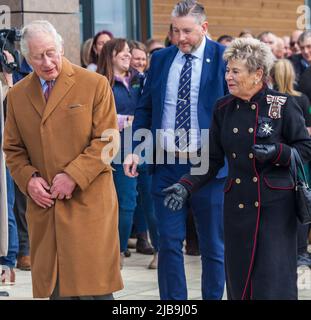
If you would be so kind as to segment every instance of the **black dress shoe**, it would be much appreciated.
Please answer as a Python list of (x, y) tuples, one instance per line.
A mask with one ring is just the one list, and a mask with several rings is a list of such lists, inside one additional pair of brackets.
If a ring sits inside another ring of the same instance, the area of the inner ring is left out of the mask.
[(124, 252), (124, 256), (126, 257), (130, 257), (131, 255), (131, 253), (129, 249), (126, 249)]
[(186, 248), (186, 255), (195, 256), (200, 256), (200, 250), (196, 248)]
[(154, 254), (154, 250), (150, 243), (149, 242), (145, 237), (139, 237), (137, 234), (136, 252), (148, 255), (152, 255)]

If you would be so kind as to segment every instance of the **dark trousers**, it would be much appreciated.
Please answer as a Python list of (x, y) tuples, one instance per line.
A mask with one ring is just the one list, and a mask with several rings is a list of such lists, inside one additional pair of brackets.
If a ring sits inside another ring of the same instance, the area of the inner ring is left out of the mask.
[(298, 251), (297, 249), (299, 255), (307, 252), (308, 243), (309, 225), (310, 224), (304, 225), (302, 225), (302, 224), (298, 222), (297, 226), (298, 226), (297, 234), (298, 234), (297, 246)]
[[(158, 165), (153, 176), (152, 191), (155, 203), (155, 211), (158, 219), (159, 229), (159, 249), (158, 276), (160, 296), (161, 300), (187, 300), (187, 291), (183, 252), (183, 242), (186, 236), (186, 221), (188, 210), (186, 206), (180, 210), (175, 212), (171, 211), (163, 205), (164, 196), (163, 189), (178, 181), (181, 176), (189, 171), (189, 167), (181, 165), (170, 165)], [(202, 298), (205, 300), (217, 300), (222, 298), (223, 294), (225, 278), (224, 269), (223, 219), (223, 191), (224, 179), (215, 179), (192, 196), (190, 202), (197, 228), (202, 264)]]
[(50, 300), (114, 300), (114, 298), (112, 294), (103, 295), (97, 296), (79, 296), (61, 297), (59, 294), (59, 281), (57, 280), (55, 288), (53, 291), (51, 297), (50, 295)]
[(28, 229), (25, 215), (26, 213), (26, 197), (19, 189), (15, 183), (14, 182), (15, 191), (15, 195), (14, 212), (17, 225), (19, 242), (19, 251), (18, 255), (21, 256), (28, 256), (29, 254), (29, 244)]

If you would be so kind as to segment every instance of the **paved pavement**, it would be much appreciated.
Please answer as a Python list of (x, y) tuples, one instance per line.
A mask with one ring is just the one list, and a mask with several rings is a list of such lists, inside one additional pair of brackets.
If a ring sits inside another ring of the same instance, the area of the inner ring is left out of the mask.
[[(138, 254), (133, 250), (130, 258), (125, 258), (124, 266), (122, 273), (125, 288), (121, 291), (115, 293), (114, 295), (117, 300), (159, 300), (157, 281), (157, 271), (146, 269), (153, 256)], [(188, 295), (190, 300), (200, 300), (201, 298), (200, 282), (201, 274), (201, 262), (200, 257), (189, 256), (185, 255), (185, 264), (188, 289)], [(5, 298), (0, 296), (0, 300), (9, 300), (32, 299), (31, 273), (28, 271), (21, 271), (17, 269), (16, 272), (16, 283), (14, 286), (6, 287), (0, 287), (0, 291), (5, 290), (9, 292), (9, 297)], [(299, 299), (307, 300), (311, 300), (311, 270), (307, 267), (301, 267), (297, 270), (298, 276)], [(226, 295), (222, 298), (226, 300)], [(279, 286), (283, 286), (281, 282)]]

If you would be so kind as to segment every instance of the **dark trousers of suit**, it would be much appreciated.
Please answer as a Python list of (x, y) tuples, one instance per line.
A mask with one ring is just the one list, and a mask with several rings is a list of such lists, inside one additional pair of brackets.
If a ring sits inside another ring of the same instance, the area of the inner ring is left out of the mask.
[(114, 300), (114, 298), (112, 294), (103, 295), (97, 296), (77, 296), (65, 297), (61, 297), (59, 294), (59, 280), (57, 280), (56, 285), (53, 291), (51, 297), (50, 295), (50, 300)]
[[(186, 221), (188, 209), (187, 206), (177, 212), (173, 212), (163, 206), (164, 195), (162, 191), (165, 188), (177, 182), (182, 175), (189, 171), (190, 166), (177, 164), (169, 165), (157, 165), (153, 176), (152, 191), (155, 203), (155, 209), (159, 225), (159, 247), (158, 276), (160, 296), (162, 300), (187, 300), (187, 288), (184, 264), (183, 247), (183, 242), (186, 236)], [(223, 191), (224, 179), (216, 179), (202, 188), (192, 196), (189, 202), (196, 222), (202, 263), (202, 278), (201, 280), (202, 298), (206, 300), (214, 300), (221, 299), (223, 295), (225, 279), (224, 262), (223, 225)]]
[(26, 213), (26, 197), (19, 189), (15, 183), (14, 182), (15, 191), (15, 195), (14, 212), (17, 225), (19, 244), (19, 251), (18, 255), (21, 256), (28, 256), (29, 254), (29, 242), (28, 229), (25, 215)]

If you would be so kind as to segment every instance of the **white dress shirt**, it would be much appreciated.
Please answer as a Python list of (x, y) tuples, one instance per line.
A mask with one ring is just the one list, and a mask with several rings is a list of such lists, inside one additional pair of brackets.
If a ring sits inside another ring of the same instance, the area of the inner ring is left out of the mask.
[[(165, 129), (165, 134), (160, 134), (161, 147), (170, 152), (176, 151), (175, 140), (174, 136), (175, 126), (176, 109), (180, 74), (181, 76), (181, 71), (186, 60), (184, 56), (184, 53), (179, 50), (174, 59), (169, 71), (166, 89), (161, 129)], [(190, 144), (187, 151), (195, 153), (200, 145), (200, 131), (198, 119), (198, 101), (202, 69), (206, 42), (205, 36), (199, 47), (195, 51), (191, 53), (194, 57), (192, 61), (191, 92), (190, 96), (191, 108), (191, 121), (190, 140)]]

